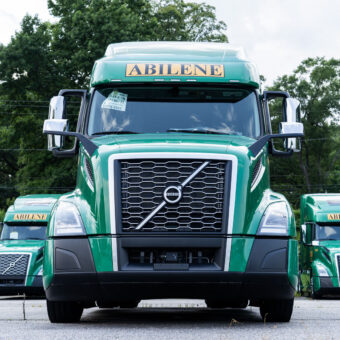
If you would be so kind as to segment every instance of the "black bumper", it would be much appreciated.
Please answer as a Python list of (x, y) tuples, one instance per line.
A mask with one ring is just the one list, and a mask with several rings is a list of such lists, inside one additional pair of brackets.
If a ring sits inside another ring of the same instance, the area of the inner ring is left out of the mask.
[(45, 295), (42, 282), (42, 276), (35, 276), (33, 282), (31, 286), (22, 285), (18, 284), (0, 284), (0, 296), (18, 295), (22, 295), (24, 294), (27, 296), (31, 296), (44, 297)]
[(320, 277), (320, 289), (315, 293), (320, 296), (330, 296), (339, 297), (340, 295), (340, 287), (334, 287), (332, 280), (330, 277)]
[(158, 272), (148, 273), (135, 272), (123, 273), (119, 272), (115, 273), (75, 273), (55, 274), (51, 284), (46, 291), (46, 295), (49, 300), (56, 301), (95, 301), (99, 300), (122, 301), (158, 298), (178, 298), (223, 299), (289, 299), (294, 297), (295, 290), (291, 286), (286, 273), (244, 273), (234, 272), (208, 273)]
[(255, 239), (245, 272), (226, 272), (222, 270), (190, 270), (186, 271), (170, 270), (147, 270), (123, 269), (130, 266), (122, 266), (118, 272), (96, 272), (88, 239), (59, 239), (54, 241), (54, 274), (51, 284), (46, 290), (46, 295), (49, 300), (56, 301), (92, 301), (103, 300), (120, 301), (163, 298), (237, 299), (247, 299), (251, 300), (266, 299), (289, 299), (294, 297), (295, 291), (288, 279), (288, 239)]

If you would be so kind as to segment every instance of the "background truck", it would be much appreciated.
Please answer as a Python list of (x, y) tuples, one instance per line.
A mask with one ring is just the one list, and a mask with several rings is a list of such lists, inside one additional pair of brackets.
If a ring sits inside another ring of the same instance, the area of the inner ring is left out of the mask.
[[(268, 155), (288, 156), (299, 149), (298, 138), (304, 135), (297, 111), (298, 103), (284, 92), (259, 92), (259, 76), (254, 66), (245, 56), (243, 50), (226, 44), (181, 42), (141, 42), (109, 45), (104, 57), (94, 64), (89, 90), (63, 90), (51, 100), (49, 119), (45, 121), (43, 130), (48, 136), (48, 146), (58, 158), (78, 155), (78, 176), (75, 190), (60, 197), (52, 213), (45, 250), (43, 280), (47, 298), (48, 315), (52, 322), (71, 322), (79, 320), (84, 308), (96, 305), (100, 307), (135, 307), (141, 299), (162, 298), (203, 298), (209, 307), (234, 307), (259, 306), (262, 317), (269, 321), (289, 321), (292, 313), (294, 294), (298, 281), (298, 265), (295, 220), (286, 198), (270, 190)], [(282, 98), (283, 106), (280, 133), (272, 134), (268, 103), (273, 98)], [(67, 107), (75, 96), (82, 99), (76, 132), (68, 131)], [(272, 141), (280, 137), (284, 148), (278, 151)], [(75, 144), (69, 148), (65, 147), (68, 137), (75, 137)]]
[(43, 296), (44, 292), (42, 282), (43, 249), (46, 237), (47, 226), (51, 211), (59, 195), (28, 195), (17, 198), (12, 206), (9, 207), (6, 213), (3, 224), (0, 241), (0, 295), (15, 295), (19, 294)]
[(300, 253), (301, 287), (302, 292), (306, 293), (315, 298), (325, 295), (340, 295), (339, 273), (340, 265), (340, 194), (310, 194), (301, 196), (301, 220)]

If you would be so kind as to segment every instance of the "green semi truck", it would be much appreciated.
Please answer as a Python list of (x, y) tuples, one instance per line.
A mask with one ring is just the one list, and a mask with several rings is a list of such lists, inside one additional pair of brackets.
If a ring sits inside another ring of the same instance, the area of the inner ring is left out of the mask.
[(301, 197), (301, 223), (300, 246), (301, 289), (304, 294), (308, 294), (314, 298), (319, 298), (325, 295), (340, 296), (339, 272), (340, 266), (340, 194), (308, 194)]
[[(47, 298), (47, 310), (51, 322), (78, 322), (85, 307), (135, 307), (141, 299), (164, 298), (204, 298), (207, 306), (213, 308), (259, 306), (262, 317), (269, 321), (290, 321), (294, 296), (298, 281), (298, 265), (295, 221), (290, 207), (284, 196), (271, 190), (269, 179), (269, 155), (288, 156), (300, 149), (299, 139), (303, 136), (303, 127), (299, 120), (298, 103), (285, 92), (260, 92), (258, 72), (241, 49), (226, 44), (181, 42), (141, 42), (110, 44), (103, 58), (95, 62), (91, 77), (89, 90), (63, 90), (51, 100), (49, 118), (44, 124), (43, 132), (48, 135), (48, 148), (58, 157), (78, 156), (78, 171), (76, 189), (60, 197), (52, 213), (45, 250), (43, 282)], [(275, 98), (282, 99), (282, 121), (278, 133), (272, 132), (268, 102)], [(68, 131), (68, 105), (74, 105), (74, 97), (82, 99), (76, 131)], [(75, 143), (66, 148), (72, 137)]]
[(44, 296), (44, 291), (42, 283), (43, 250), (46, 237), (47, 226), (51, 211), (59, 196), (60, 195), (28, 195), (17, 198), (12, 206), (9, 207), (5, 216), (2, 228), (0, 242), (0, 295), (13, 295), (24, 294), (28, 296)]

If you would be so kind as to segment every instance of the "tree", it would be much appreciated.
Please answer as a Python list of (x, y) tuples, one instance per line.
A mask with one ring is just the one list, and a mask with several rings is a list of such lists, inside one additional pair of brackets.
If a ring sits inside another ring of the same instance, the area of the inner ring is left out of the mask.
[[(273, 181), (279, 190), (284, 187), (288, 192), (293, 192), (292, 188), (298, 188), (298, 192), (292, 195), (293, 201), (297, 203), (299, 194), (310, 192), (340, 192), (339, 180), (340, 170), (340, 129), (339, 125), (340, 115), (340, 59), (328, 59), (318, 57), (305, 59), (291, 75), (284, 75), (276, 80), (271, 90), (284, 90), (289, 92), (291, 96), (300, 100), (305, 133), (302, 153), (289, 160), (273, 159), (271, 170)], [(278, 119), (278, 113), (273, 115)]]
[(126, 41), (170, 40), (175, 41), (219, 41), (226, 42), (227, 38), (225, 34), (226, 24), (216, 20), (215, 8), (206, 4), (186, 3), (182, 0), (164, 0), (157, 2), (146, 0), (66, 0), (48, 0), (49, 9), (53, 15), (60, 18), (53, 31), (52, 47), (55, 52), (54, 56), (63, 73), (64, 77), (70, 80), (73, 86), (88, 87), (89, 77), (94, 60), (102, 57), (108, 44)]
[(47, 118), (49, 99), (62, 88), (87, 88), (94, 61), (103, 56), (108, 44), (126, 41), (171, 40), (228, 41), (225, 34), (226, 24), (216, 21), (215, 8), (205, 4), (187, 3), (182, 0), (163, 0), (159, 2), (148, 0), (48, 0), (49, 11), (59, 20), (55, 23), (41, 22), (37, 16), (24, 16), (20, 29), (12, 38), (7, 46), (0, 45), (0, 193), (0, 208), (7, 208), (8, 200), (20, 194), (46, 192), (65, 192), (75, 186), (75, 159), (56, 159), (46, 149), (46, 137), (42, 133), (43, 120)]

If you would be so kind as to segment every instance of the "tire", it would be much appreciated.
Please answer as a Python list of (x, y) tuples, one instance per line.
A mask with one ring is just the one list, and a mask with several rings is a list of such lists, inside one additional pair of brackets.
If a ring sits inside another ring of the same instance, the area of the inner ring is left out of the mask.
[(288, 322), (290, 321), (293, 309), (294, 299), (289, 299), (287, 300), (268, 300), (263, 302), (260, 307), (260, 313), (262, 318), (264, 322)]
[(48, 315), (50, 322), (55, 323), (74, 323), (79, 322), (83, 312), (83, 306), (76, 302), (67, 302), (51, 301), (47, 300), (47, 309)]

